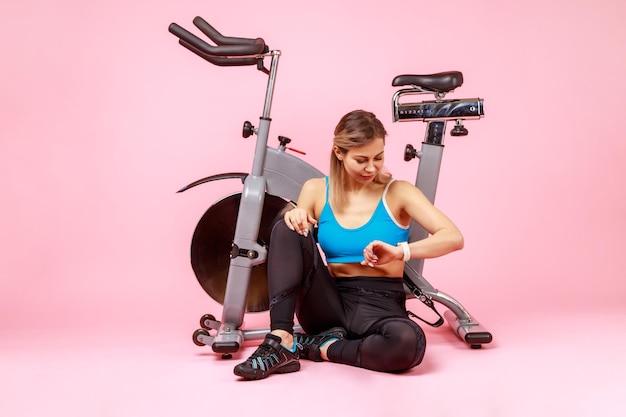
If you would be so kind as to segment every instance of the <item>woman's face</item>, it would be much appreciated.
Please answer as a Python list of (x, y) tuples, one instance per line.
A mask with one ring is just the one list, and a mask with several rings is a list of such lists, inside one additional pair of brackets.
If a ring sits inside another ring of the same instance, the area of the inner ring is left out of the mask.
[(382, 169), (384, 162), (384, 142), (383, 138), (376, 138), (368, 144), (350, 149), (347, 153), (343, 154), (336, 147), (335, 152), (338, 158), (343, 161), (343, 165), (346, 172), (351, 179), (359, 183), (366, 183), (371, 182)]

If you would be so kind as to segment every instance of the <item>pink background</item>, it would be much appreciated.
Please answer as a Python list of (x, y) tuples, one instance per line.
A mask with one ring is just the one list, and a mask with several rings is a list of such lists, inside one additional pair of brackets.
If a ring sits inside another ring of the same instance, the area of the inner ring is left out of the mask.
[[(0, 278), (0, 348), (64, 345), (66, 339), (85, 346), (128, 340), (155, 343), (176, 339), (187, 346), (201, 314), (222, 311), (200, 288), (189, 265), (189, 244), (196, 223), (211, 203), (236, 189), (240, 183), (227, 181), (203, 186), (179, 195), (174, 191), (193, 180), (216, 173), (249, 169), (254, 142), (240, 137), (243, 120), (259, 121), (266, 78), (253, 68), (215, 68), (187, 51), (166, 30), (171, 21), (192, 29), (193, 16), (202, 15), (225, 35), (264, 38), (271, 48), (283, 51), (272, 115), (271, 143), (279, 134), (293, 138), (293, 146), (308, 153), (302, 157), (325, 172), (332, 131), (340, 116), (356, 107), (371, 110), (382, 119), (389, 131), (386, 166), (399, 178), (414, 181), (417, 163), (402, 161), (404, 145), (421, 143), (425, 126), (420, 123), (391, 123), (392, 78), (399, 74), (461, 70), (465, 84), (449, 97), (484, 97), (486, 118), (466, 123), (470, 136), (447, 139), (436, 204), (462, 228), (466, 241), (465, 250), (426, 263), (425, 276), (435, 286), (459, 299), (496, 337), (534, 317), (548, 329), (569, 328), (575, 334), (586, 333), (573, 324), (585, 316), (623, 335), (626, 257), (623, 253), (626, 222), (624, 115), (626, 91), (625, 3), (618, 0), (567, 0), (508, 2), (490, 0), (433, 2), (293, 1), (119, 1), (25, 0), (0, 5), (3, 22), (0, 26), (0, 190), (2, 196)], [(265, 323), (264, 313), (248, 319)]]

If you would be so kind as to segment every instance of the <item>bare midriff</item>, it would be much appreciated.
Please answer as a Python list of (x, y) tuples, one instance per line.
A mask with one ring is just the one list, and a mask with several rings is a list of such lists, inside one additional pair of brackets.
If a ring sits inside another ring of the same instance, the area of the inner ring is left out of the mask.
[(329, 271), (334, 278), (345, 278), (359, 276), (393, 277), (403, 277), (404, 263), (401, 261), (397, 261), (385, 265), (372, 267), (367, 265), (363, 265), (359, 263), (329, 263), (328, 266)]

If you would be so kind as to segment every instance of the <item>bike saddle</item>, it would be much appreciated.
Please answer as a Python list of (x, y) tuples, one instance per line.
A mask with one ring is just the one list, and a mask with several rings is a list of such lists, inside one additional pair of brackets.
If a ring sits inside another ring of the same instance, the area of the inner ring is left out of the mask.
[(463, 76), (461, 72), (457, 71), (450, 71), (448, 72), (444, 72), (425, 75), (399, 75), (394, 78), (392, 82), (392, 86), (397, 87), (411, 85), (428, 91), (445, 93), (449, 92), (462, 85), (463, 81)]

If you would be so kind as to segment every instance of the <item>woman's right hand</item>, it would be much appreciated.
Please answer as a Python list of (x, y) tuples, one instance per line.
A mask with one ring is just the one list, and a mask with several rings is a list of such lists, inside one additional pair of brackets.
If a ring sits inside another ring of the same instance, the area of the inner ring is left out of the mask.
[(297, 207), (285, 213), (284, 218), (285, 223), (289, 229), (294, 231), (304, 236), (308, 236), (309, 230), (311, 226), (317, 224), (317, 220), (311, 216), (309, 214), (305, 209)]

